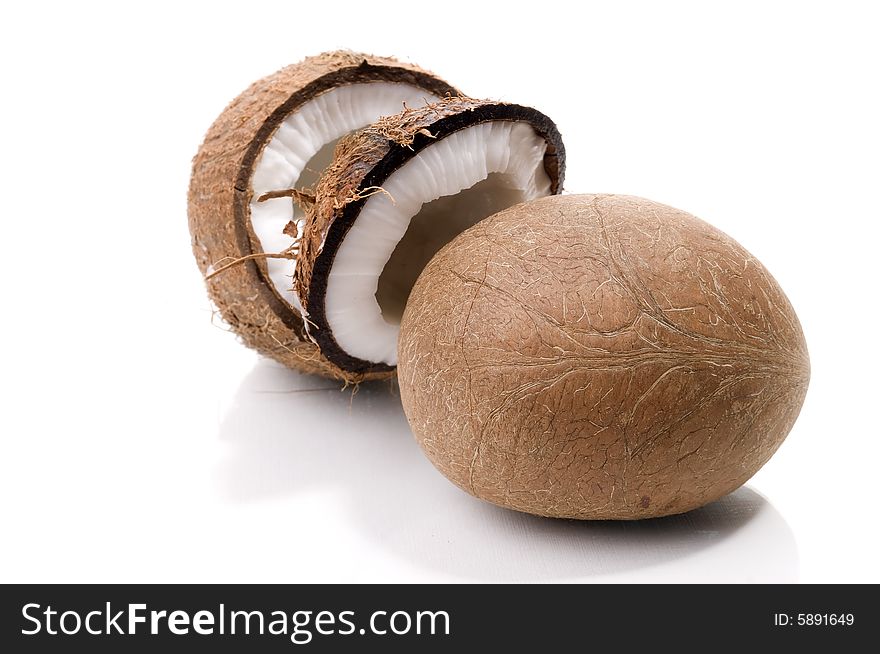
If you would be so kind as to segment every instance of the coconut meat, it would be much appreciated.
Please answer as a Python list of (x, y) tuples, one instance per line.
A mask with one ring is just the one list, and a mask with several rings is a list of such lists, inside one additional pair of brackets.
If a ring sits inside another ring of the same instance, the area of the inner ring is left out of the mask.
[[(292, 188), (301, 189), (312, 188), (323, 170), (331, 162), (336, 142), (342, 137), (374, 122), (382, 116), (398, 113), (405, 106), (418, 107), (438, 99), (435, 95), (412, 85), (388, 82), (365, 82), (334, 88), (315, 97), (302, 105), (282, 122), (260, 156), (255, 166), (251, 184), (250, 220), (252, 229), (264, 253), (283, 253), (296, 242), (282, 231), (292, 219), (299, 225), (301, 237), (303, 213), (289, 198), (277, 198), (259, 202), (259, 197), (267, 192)], [(296, 266), (287, 259), (265, 259), (271, 281), (280, 296), (300, 312), (301, 305), (292, 287), (292, 277)]]
[(391, 174), (382, 185), (384, 192), (373, 195), (366, 202), (338, 248), (328, 277), (325, 301), (325, 317), (337, 344), (351, 356), (367, 361), (395, 366), (397, 362), (397, 340), (403, 307), (420, 271), (437, 251), (459, 233), (484, 218), (517, 203), (551, 194), (551, 181), (544, 168), (546, 142), (528, 122), (494, 121), (470, 126), (428, 145)]

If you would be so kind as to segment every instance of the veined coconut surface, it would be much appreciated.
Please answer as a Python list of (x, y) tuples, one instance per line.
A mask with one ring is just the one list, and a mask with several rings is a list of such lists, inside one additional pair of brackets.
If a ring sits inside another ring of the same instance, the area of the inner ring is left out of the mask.
[(330, 159), (338, 139), (387, 115), (397, 113), (405, 106), (417, 106), (457, 92), (445, 82), (416, 67), (393, 59), (346, 52), (332, 52), (303, 60), (255, 83), (228, 106), (209, 130), (193, 164), (188, 207), (193, 250), (202, 273), (208, 275), (233, 262), (239, 262), (207, 280), (209, 293), (226, 321), (247, 345), (293, 368), (356, 382), (372, 376), (342, 371), (325, 359), (305, 334), (299, 300), (292, 289), (296, 247), (294, 230), (283, 231), (287, 223), (301, 224), (302, 212), (289, 196), (271, 197), (273, 193), (294, 189), (308, 192)]
[(733, 239), (685, 212), (641, 198), (622, 196), (560, 196), (518, 205), (479, 223), (450, 242), (425, 268), (412, 291), (401, 325), (398, 375), (404, 409), (417, 440), (436, 467), (462, 489), (496, 504), (539, 515), (586, 519), (636, 519), (680, 513), (720, 498), (746, 482), (773, 454), (791, 429), (803, 403), (809, 379), (809, 358), (797, 315), (777, 283), (762, 265)]
[(326, 170), (316, 190), (316, 202), (307, 215), (296, 271), (296, 290), (307, 316), (308, 333), (331, 363), (355, 374), (376, 374), (392, 370), (397, 362), (397, 340), (400, 318), (412, 285), (432, 256), (448, 241), (483, 218), (515, 204), (560, 192), (564, 178), (564, 147), (558, 131), (550, 119), (533, 109), (516, 105), (457, 97), (445, 99), (421, 108), (409, 108), (339, 142), (333, 164)]

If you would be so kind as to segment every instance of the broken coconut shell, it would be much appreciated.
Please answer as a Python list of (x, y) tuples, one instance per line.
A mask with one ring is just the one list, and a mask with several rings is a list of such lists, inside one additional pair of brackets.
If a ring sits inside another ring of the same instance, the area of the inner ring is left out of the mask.
[[(302, 315), (290, 298), (284, 298), (284, 284), (269, 278), (267, 257), (293, 257), (293, 248), (283, 252), (265, 252), (251, 222), (254, 172), (265, 150), (285, 120), (328, 92), (358, 84), (389, 83), (400, 85), (401, 95), (388, 113), (399, 111), (405, 98), (426, 96), (429, 100), (458, 93), (453, 87), (418, 67), (389, 58), (346, 52), (329, 52), (292, 65), (254, 83), (226, 108), (209, 130), (195, 158), (188, 198), (188, 212), (193, 251), (200, 269), (208, 277), (208, 292), (224, 319), (247, 345), (291, 368), (355, 382), (387, 375), (387, 371), (341, 372), (337, 366), (327, 361), (305, 334)], [(377, 115), (356, 126), (360, 128), (376, 119)]]
[(796, 420), (806, 394), (810, 370), (806, 343), (794, 309), (773, 277), (753, 256), (727, 235), (683, 211), (641, 198), (609, 195), (550, 197), (509, 208), (463, 233), (441, 250), (423, 271), (412, 291), (401, 325), (398, 374), (403, 404), (415, 437), (434, 465), (455, 484), (473, 495), (508, 508), (545, 516), (584, 519), (639, 519), (682, 513), (720, 498), (745, 483), (776, 451)]
[[(392, 373), (396, 364), (398, 315), (396, 321), (380, 306), (383, 293), (382, 277), (403, 247), (410, 248), (397, 258), (411, 257), (392, 294), (400, 313), (418, 273), (440, 247), (463, 230), (496, 211), (518, 202), (562, 191), (566, 153), (555, 123), (535, 109), (513, 104), (453, 97), (391, 116), (340, 141), (332, 164), (326, 169), (316, 189), (314, 204), (308, 212), (296, 264), (295, 288), (307, 315), (308, 336), (316, 343), (325, 359), (349, 375), (374, 376)], [(348, 341), (361, 343), (365, 351), (384, 338), (386, 356), (355, 353), (339, 339), (341, 317), (334, 323), (329, 314), (330, 287), (347, 238), (354, 240), (352, 258), (382, 250), (377, 262), (340, 274), (364, 284), (335, 303), (340, 314), (352, 305)], [(423, 215), (432, 202), (471, 193), (467, 200), (431, 215), (432, 222), (421, 229), (446, 230), (426, 246), (427, 237), (404, 241), (416, 220), (411, 214)], [(395, 210), (408, 202), (413, 208), (399, 218), (404, 223), (372, 243), (371, 231), (383, 231)], [(439, 143), (460, 139), (441, 156)], [(374, 219), (371, 228), (362, 227), (370, 210)], [(353, 228), (357, 223), (361, 230), (356, 236)]]

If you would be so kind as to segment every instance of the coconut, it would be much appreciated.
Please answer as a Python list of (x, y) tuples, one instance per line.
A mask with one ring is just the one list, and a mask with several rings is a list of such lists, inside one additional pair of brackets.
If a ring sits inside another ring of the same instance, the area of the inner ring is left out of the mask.
[(685, 212), (641, 198), (607, 195), (551, 197), (516, 206), (488, 218), (451, 241), (425, 268), (410, 295), (400, 329), (398, 374), (403, 406), (416, 438), (434, 465), (463, 490), (495, 504), (538, 515), (585, 519), (635, 519), (677, 514), (713, 501), (741, 486), (773, 455), (791, 429), (803, 402), (809, 381), (809, 360), (803, 333), (792, 306), (771, 274), (734, 239)]
[[(208, 292), (224, 319), (246, 344), (292, 368), (340, 378), (338, 368), (327, 361), (306, 337), (300, 305), (292, 286), (293, 261), (296, 254), (296, 233), (283, 232), (288, 221), (300, 222), (304, 213), (295, 203), (309, 197), (311, 187), (331, 157), (338, 138), (374, 122), (379, 117), (458, 93), (448, 84), (417, 67), (388, 58), (345, 52), (333, 52), (306, 59), (256, 82), (232, 102), (210, 128), (194, 160), (189, 195), (188, 211), (193, 250), (200, 269), (207, 277)], [(370, 375), (346, 374), (343, 378), (358, 382)]]
[[(561, 192), (564, 173), (564, 146), (554, 122), (535, 109), (506, 103), (451, 97), (420, 108), (410, 107), (340, 141), (333, 160), (320, 180), (302, 232), (296, 270), (295, 291), (302, 305), (309, 338), (318, 346), (323, 357), (341, 370), (340, 375), (375, 376), (392, 373), (397, 363), (397, 339), (403, 307), (419, 273), (437, 251), (458, 234), (487, 216), (514, 204)], [(299, 231), (293, 223), (287, 229), (292, 233)]]

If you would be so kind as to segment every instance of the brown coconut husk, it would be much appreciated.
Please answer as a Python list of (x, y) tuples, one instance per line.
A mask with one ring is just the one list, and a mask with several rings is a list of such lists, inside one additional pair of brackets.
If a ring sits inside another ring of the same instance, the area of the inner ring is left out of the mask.
[(732, 238), (685, 212), (641, 198), (608, 194), (541, 198), (499, 212), (459, 235), (430, 261), (414, 286), (401, 321), (398, 376), (403, 406), (416, 439), (436, 467), (463, 490), (501, 506), (543, 516), (584, 519), (643, 519), (685, 512), (716, 500), (742, 485), (773, 455), (793, 426), (807, 393), (810, 371), (806, 342), (795, 312), (778, 283), (758, 261)]
[(392, 372), (393, 367), (352, 357), (338, 346), (326, 321), (324, 307), (327, 278), (337, 251), (348, 230), (357, 218), (367, 198), (383, 191), (382, 185), (389, 175), (434, 141), (476, 124), (500, 120), (528, 122), (548, 143), (543, 165), (551, 181), (551, 193), (561, 193), (565, 166), (565, 150), (559, 131), (549, 118), (536, 110), (518, 105), (457, 96), (447, 98), (420, 108), (408, 109), (397, 115), (386, 118), (339, 141), (333, 161), (323, 174), (315, 191), (315, 202), (306, 215), (305, 229), (301, 242), (295, 278), (295, 288), (309, 316), (311, 338), (315, 340), (325, 358), (340, 368), (360, 375), (380, 375)]
[[(231, 103), (211, 126), (194, 160), (188, 199), (188, 213), (193, 249), (200, 270), (206, 275), (232, 262), (237, 263), (206, 281), (208, 292), (223, 318), (248, 346), (292, 368), (354, 383), (388, 376), (390, 372), (360, 373), (343, 370), (327, 360), (306, 336), (302, 316), (280, 297), (269, 278), (262, 251), (250, 223), (249, 206), (252, 198), (251, 179), (256, 161), (282, 121), (302, 105), (325, 91), (352, 83), (379, 81), (404, 83), (420, 87), (437, 96), (458, 95), (453, 87), (420, 68), (391, 58), (337, 51), (308, 58), (257, 81)], [(267, 254), (293, 256), (296, 252)]]

